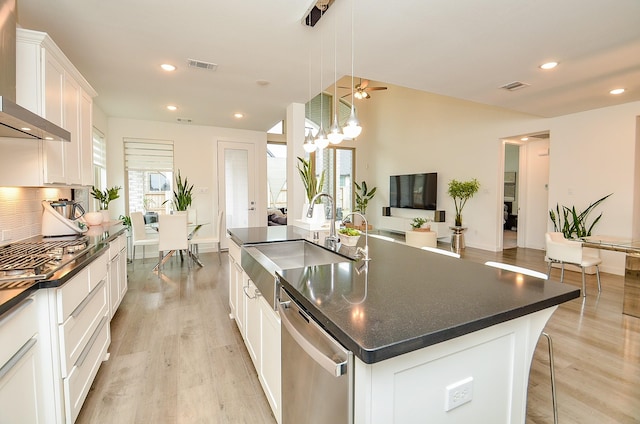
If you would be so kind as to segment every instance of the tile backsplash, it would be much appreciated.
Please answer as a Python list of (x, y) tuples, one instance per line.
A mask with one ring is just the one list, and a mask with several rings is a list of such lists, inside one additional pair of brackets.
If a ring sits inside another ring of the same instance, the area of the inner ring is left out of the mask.
[[(0, 187), (0, 244), (5, 244), (41, 234), (42, 200), (56, 200), (62, 198), (71, 199), (72, 194), (70, 188), (14, 187)], [(85, 205), (88, 200), (84, 199), (87, 195), (88, 190), (76, 190), (76, 199)]]

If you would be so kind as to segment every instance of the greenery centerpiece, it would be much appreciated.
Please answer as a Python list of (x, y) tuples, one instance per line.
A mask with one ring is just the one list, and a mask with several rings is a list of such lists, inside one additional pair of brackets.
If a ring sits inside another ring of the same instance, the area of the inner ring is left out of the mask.
[(192, 193), (194, 187), (193, 184), (189, 185), (187, 176), (185, 177), (183, 182), (180, 171), (179, 169), (175, 178), (175, 187), (173, 191), (174, 198), (163, 203), (171, 202), (175, 211), (187, 211), (188, 207), (191, 206), (193, 198)]
[(99, 202), (101, 210), (108, 210), (109, 203), (113, 200), (119, 198), (119, 191), (122, 187), (117, 186), (107, 189), (103, 191), (100, 190), (94, 186), (92, 186), (91, 193), (92, 197), (93, 197)]
[(561, 209), (557, 203), (555, 211), (552, 208), (549, 212), (550, 218), (553, 224), (555, 232), (562, 232), (565, 238), (569, 239), (574, 238), (580, 238), (590, 236), (595, 224), (602, 218), (602, 213), (595, 218), (592, 223), (588, 225), (587, 218), (590, 213), (596, 207), (614, 193), (611, 193), (592, 203), (582, 212), (578, 212), (574, 205), (570, 208), (563, 205)]
[(355, 246), (357, 243), (361, 234), (360, 231), (353, 228), (347, 228), (342, 228), (338, 230), (340, 241), (343, 244), (347, 246)]
[[(310, 204), (312, 200), (317, 194), (321, 192), (324, 182), (325, 174), (324, 169), (322, 172), (319, 179), (318, 179), (313, 171), (311, 164), (311, 161), (297, 156), (299, 162), (297, 168), (303, 182), (308, 203)], [(315, 203), (321, 203), (320, 198)]]
[(412, 227), (414, 231), (430, 231), (430, 226), (423, 227), (423, 225), (427, 223), (427, 219), (420, 217), (415, 217), (411, 223), (411, 227)]
[(453, 198), (456, 212), (455, 219), (455, 226), (460, 227), (462, 226), (462, 211), (467, 201), (477, 193), (480, 187), (480, 183), (475, 178), (468, 181), (464, 181), (450, 180), (448, 187), (448, 195)]

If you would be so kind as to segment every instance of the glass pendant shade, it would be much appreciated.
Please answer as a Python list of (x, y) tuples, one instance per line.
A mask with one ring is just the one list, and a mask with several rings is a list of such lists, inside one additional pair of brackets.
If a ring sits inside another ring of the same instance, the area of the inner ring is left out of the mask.
[(345, 124), (343, 128), (343, 132), (346, 137), (353, 139), (357, 138), (360, 134), (362, 130), (359, 121), (356, 116), (354, 106), (352, 105), (350, 117)]
[(341, 130), (338, 123), (337, 112), (334, 116), (334, 119), (332, 124), (327, 135), (328, 140), (332, 144), (338, 144), (342, 142), (344, 138), (344, 135)]
[(303, 146), (304, 150), (309, 153), (314, 152), (317, 148), (316, 144), (314, 143), (311, 130), (309, 130), (305, 139)]
[(329, 142), (329, 141), (324, 130), (322, 126), (320, 126), (320, 128), (316, 137), (314, 141), (317, 148), (322, 149), (326, 148), (328, 146)]

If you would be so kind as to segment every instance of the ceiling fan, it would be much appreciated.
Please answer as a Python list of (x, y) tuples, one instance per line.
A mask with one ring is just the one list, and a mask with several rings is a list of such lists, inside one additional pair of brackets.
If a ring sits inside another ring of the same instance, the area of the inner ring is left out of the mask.
[[(385, 90), (388, 88), (386, 87), (369, 87), (369, 80), (363, 80), (360, 77), (360, 83), (356, 84), (353, 90), (353, 96), (357, 99), (368, 99), (371, 97), (368, 92), (372, 91)], [(350, 89), (351, 91), (351, 87), (340, 87), (338, 88)], [(342, 97), (344, 98), (352, 94), (350, 93)]]

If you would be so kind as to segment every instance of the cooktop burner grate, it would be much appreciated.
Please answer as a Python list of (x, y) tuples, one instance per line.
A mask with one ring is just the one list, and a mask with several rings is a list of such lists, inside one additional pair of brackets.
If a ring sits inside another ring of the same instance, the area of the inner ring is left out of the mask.
[(47, 274), (51, 273), (59, 267), (64, 265), (64, 258), (68, 259), (75, 254), (81, 252), (87, 248), (88, 237), (82, 237), (82, 238), (70, 240), (46, 240), (30, 242), (20, 242), (5, 246), (0, 248), (0, 281), (4, 280), (34, 278), (32, 279), (45, 278)]

